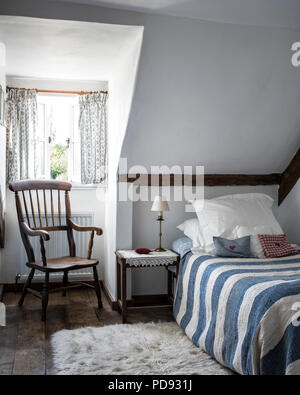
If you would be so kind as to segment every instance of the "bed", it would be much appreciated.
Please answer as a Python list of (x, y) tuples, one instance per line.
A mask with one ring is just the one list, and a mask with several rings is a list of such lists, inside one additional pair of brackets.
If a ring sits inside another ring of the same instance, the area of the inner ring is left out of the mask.
[(300, 374), (300, 324), (298, 320), (300, 308), (300, 254), (281, 258), (259, 260), (251, 258), (222, 258), (209, 255), (193, 254), (188, 247), (188, 237), (173, 243), (173, 248), (182, 254), (177, 283), (177, 288), (173, 307), (174, 316), (178, 324), (195, 345), (204, 350), (222, 364), (237, 373), (245, 375), (273, 375)]

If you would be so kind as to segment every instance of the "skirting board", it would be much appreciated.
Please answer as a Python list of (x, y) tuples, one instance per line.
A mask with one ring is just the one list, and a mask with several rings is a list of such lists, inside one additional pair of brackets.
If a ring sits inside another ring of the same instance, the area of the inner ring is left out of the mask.
[[(156, 295), (133, 295), (131, 300), (127, 301), (128, 306), (149, 305), (161, 304), (165, 304), (167, 299), (168, 299), (168, 295), (166, 294), (160, 294)], [(101, 279), (100, 284), (104, 294), (106, 297), (113, 311), (114, 310), (118, 310), (118, 306), (117, 301), (114, 300), (107, 287), (103, 281)]]
[[(19, 283), (17, 284), (8, 284), (0, 285), (0, 299), (1, 301), (1, 296), (4, 292), (21, 292), (23, 288), (24, 284)], [(100, 280), (100, 284), (104, 294), (106, 297), (113, 310), (117, 310), (117, 302), (113, 300), (113, 299), (110, 293), (102, 280)], [(42, 282), (34, 282), (31, 284), (31, 288), (39, 291), (43, 284)], [(49, 284), (49, 288), (56, 288), (63, 285), (62, 284), (61, 282), (52, 282)], [(93, 281), (82, 281), (84, 282), (93, 285)]]
[[(138, 295), (131, 298), (133, 299), (127, 302), (129, 306), (141, 304), (151, 304), (149, 305), (164, 303), (165, 299), (166, 299), (167, 295)], [(7, 284), (3, 285), (0, 285), (0, 301), (2, 300), (2, 296), (4, 292), (21, 292), (24, 284)], [(107, 287), (101, 279), (100, 282), (101, 288), (106, 298), (107, 299), (112, 310), (117, 311), (118, 307), (117, 301), (114, 300)], [(36, 283), (32, 283), (31, 288), (36, 290), (40, 290), (42, 286), (42, 283)], [(54, 283), (50, 283), (49, 288), (57, 288), (63, 284), (59, 283), (52, 282)], [(84, 281), (92, 285), (93, 285), (93, 281)]]
[(117, 310), (117, 305), (118, 307), (117, 301), (114, 300), (108, 289), (105, 284), (102, 280), (100, 280), (100, 284), (104, 294), (106, 297), (112, 309), (113, 310)]
[[(24, 284), (10, 284), (0, 285), (0, 302), (2, 296), (4, 292), (21, 292), (23, 288)], [(104, 294), (106, 297), (110, 305), (113, 310), (117, 310), (117, 302), (113, 300), (113, 299), (110, 293), (105, 284), (102, 280), (100, 280), (100, 284)], [(38, 290), (42, 287), (42, 283), (40, 282), (33, 282), (31, 286), (32, 289)], [(62, 284), (61, 282), (53, 282), (49, 284), (50, 289), (52, 288), (56, 288), (63, 285)], [(93, 285), (93, 281), (83, 281), (89, 284)]]

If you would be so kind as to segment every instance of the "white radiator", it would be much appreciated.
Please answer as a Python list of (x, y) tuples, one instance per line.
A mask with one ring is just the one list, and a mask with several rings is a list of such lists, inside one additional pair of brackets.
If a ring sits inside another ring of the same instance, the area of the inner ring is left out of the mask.
[[(66, 231), (55, 231), (50, 233), (50, 241), (45, 242), (46, 256), (48, 258), (53, 258), (63, 256), (69, 256), (69, 248)], [(79, 232), (73, 231), (74, 238), (76, 246), (76, 255), (80, 257), (86, 257), (87, 255), (90, 236), (90, 232)], [(21, 241), (20, 262), (20, 270), (18, 276), (21, 282), (25, 282), (30, 270), (25, 264), (28, 260), (24, 247)], [(72, 214), (72, 218), (75, 223), (82, 226), (89, 226), (94, 224), (94, 217), (92, 213), (79, 213), (77, 214)], [(88, 278), (92, 279), (92, 268), (88, 269), (83, 269), (69, 272), (69, 278), (77, 278), (83, 279)], [(31, 237), (30, 241), (34, 250), (35, 257), (36, 261), (41, 259), (40, 248), (40, 241), (39, 237)], [(62, 277), (62, 273), (54, 273), (50, 275), (50, 279), (55, 280), (55, 278)], [(39, 276), (44, 277), (43, 272), (36, 271), (34, 279), (38, 281)], [(58, 215), (54, 215), (55, 223), (58, 223)], [(44, 221), (43, 216), (42, 219)]]

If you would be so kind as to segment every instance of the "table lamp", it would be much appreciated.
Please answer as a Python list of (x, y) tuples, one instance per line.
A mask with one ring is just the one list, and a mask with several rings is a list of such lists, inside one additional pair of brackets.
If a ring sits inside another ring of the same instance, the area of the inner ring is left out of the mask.
[(153, 203), (151, 210), (152, 211), (160, 212), (159, 213), (157, 220), (158, 222), (159, 220), (159, 247), (154, 251), (159, 252), (165, 251), (165, 249), (161, 247), (162, 231), (162, 221), (164, 221), (163, 216), (163, 211), (169, 211), (169, 208), (168, 203), (165, 198), (164, 196), (156, 196)]

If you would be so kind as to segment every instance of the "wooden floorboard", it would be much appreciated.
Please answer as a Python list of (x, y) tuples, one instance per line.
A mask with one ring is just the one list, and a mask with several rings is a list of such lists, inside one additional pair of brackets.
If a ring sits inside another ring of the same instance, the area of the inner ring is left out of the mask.
[[(41, 322), (41, 301), (28, 293), (23, 308), (18, 308), (18, 300), (21, 293), (9, 292), (5, 293), (3, 300), (6, 306), (7, 314), (7, 327), (0, 327), (0, 375), (56, 375), (51, 346), (51, 337), (57, 331), (65, 329), (74, 329), (89, 326), (99, 326), (121, 324), (121, 317), (117, 312), (112, 310), (106, 298), (102, 294), (103, 302), (103, 309), (97, 310), (97, 299), (93, 290), (89, 289), (76, 289), (68, 291), (67, 298), (58, 293), (50, 295), (46, 324)], [(168, 321), (173, 320), (171, 311), (156, 311), (158, 312), (136, 313), (128, 316), (128, 323), (159, 321)]]
[(7, 308), (6, 319), (7, 327), (0, 327), (0, 375), (10, 375), (13, 373), (13, 369), (18, 337), (19, 323), (21, 314), (18, 308), (14, 307)]
[(58, 293), (51, 295), (52, 299), (51, 304), (49, 307), (48, 314), (47, 323), (45, 327), (45, 359), (46, 375), (56, 375), (55, 367), (53, 363), (53, 358), (51, 344), (51, 336), (56, 332), (65, 329), (70, 329), (68, 318), (68, 305), (69, 298), (67, 297), (62, 298)]
[(40, 319), (40, 310), (34, 305), (32, 308), (28, 307), (22, 309), (21, 316), (19, 322), (17, 344), (14, 361), (13, 372), (14, 375), (27, 375), (31, 374), (38, 375), (45, 375), (45, 324)]

